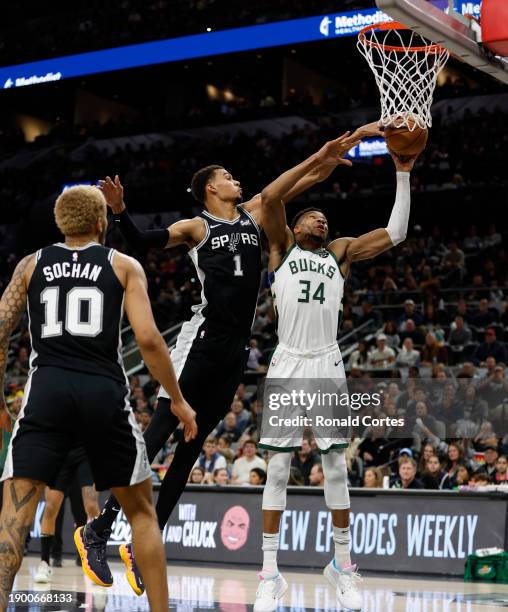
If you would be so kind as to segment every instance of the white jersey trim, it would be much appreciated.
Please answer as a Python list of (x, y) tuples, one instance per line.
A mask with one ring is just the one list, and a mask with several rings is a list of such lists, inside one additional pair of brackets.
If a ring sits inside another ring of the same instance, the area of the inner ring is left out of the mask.
[(241, 217), (240, 213), (239, 215), (236, 219), (232, 220), (228, 220), (223, 218), (217, 217), (213, 215), (206, 210), (202, 210), (203, 214), (215, 221), (217, 221), (228, 224), (233, 225), (238, 222), (238, 221)]

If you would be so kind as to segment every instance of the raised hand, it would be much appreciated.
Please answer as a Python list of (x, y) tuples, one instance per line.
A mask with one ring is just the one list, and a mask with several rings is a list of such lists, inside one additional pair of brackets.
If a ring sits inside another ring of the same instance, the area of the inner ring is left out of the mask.
[(397, 171), (402, 172), (409, 172), (412, 170), (416, 160), (419, 156), (419, 153), (412, 156), (400, 155), (396, 153), (392, 150), (388, 148), (395, 165)]
[(380, 122), (376, 121), (364, 125), (356, 129), (352, 136), (362, 139), (364, 138), (375, 137), (384, 137), (384, 133), (381, 129)]
[(360, 142), (360, 138), (359, 138), (348, 131), (336, 139), (328, 142), (316, 153), (316, 157), (320, 164), (334, 167), (340, 164), (351, 166), (352, 162), (343, 158), (346, 153)]
[(108, 176), (103, 180), (99, 180), (98, 188), (102, 191), (105, 197), (107, 204), (112, 210), (113, 214), (120, 214), (125, 208), (125, 204), (123, 200), (123, 188), (118, 175), (115, 175), (114, 181)]

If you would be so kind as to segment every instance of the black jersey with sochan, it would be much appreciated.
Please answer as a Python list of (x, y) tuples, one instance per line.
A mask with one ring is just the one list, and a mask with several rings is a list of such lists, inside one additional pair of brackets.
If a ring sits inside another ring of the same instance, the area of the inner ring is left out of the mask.
[(249, 334), (253, 323), (259, 290), (261, 271), (261, 244), (259, 228), (251, 215), (239, 205), (238, 210), (239, 215), (233, 222), (216, 217), (205, 210), (199, 215), (205, 220), (206, 232), (203, 241), (190, 251), (190, 255), (195, 265), (202, 287), (202, 303), (192, 309), (196, 312), (200, 312), (211, 323), (226, 327), (245, 335)]
[(36, 264), (28, 289), (29, 328), (32, 342), (31, 366), (50, 366), (106, 376), (125, 383), (125, 377), (121, 355), (120, 327), (123, 315), (124, 290), (111, 265), (115, 251), (95, 243), (90, 243), (82, 247), (71, 248), (63, 244), (56, 244), (39, 250), (36, 254)]

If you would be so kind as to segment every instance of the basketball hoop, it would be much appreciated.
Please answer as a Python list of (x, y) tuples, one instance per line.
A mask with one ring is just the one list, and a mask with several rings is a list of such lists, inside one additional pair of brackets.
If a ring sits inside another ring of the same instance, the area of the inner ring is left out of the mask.
[(357, 44), (358, 48), (367, 61), (374, 74), (380, 92), (381, 104), (381, 123), (385, 126), (389, 125), (397, 128), (405, 126), (412, 132), (418, 125), (422, 130), (432, 126), (432, 118), (430, 113), (437, 76), (448, 60), (449, 51), (439, 45), (432, 43), (416, 32), (397, 22), (384, 22), (365, 27), (360, 31)]

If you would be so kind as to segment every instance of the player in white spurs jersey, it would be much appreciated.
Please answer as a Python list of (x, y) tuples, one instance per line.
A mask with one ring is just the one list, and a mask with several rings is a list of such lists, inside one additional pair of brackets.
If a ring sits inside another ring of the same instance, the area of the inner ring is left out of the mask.
[[(357, 238), (340, 238), (329, 243), (327, 218), (318, 208), (307, 209), (297, 214), (291, 231), (287, 226), (284, 207), (281, 202), (281, 194), (288, 190), (302, 176), (318, 164), (337, 164), (337, 158), (342, 157), (351, 145), (351, 138), (348, 134), (328, 143), (315, 154), (277, 179), (262, 191), (262, 213), (270, 247), (269, 267), (273, 294), (277, 311), (279, 343), (272, 358), (267, 378), (288, 379), (345, 379), (344, 367), (337, 343), (338, 322), (345, 281), (352, 261), (372, 258), (404, 240), (407, 232), (410, 206), (409, 173), (417, 157), (401, 159), (392, 153), (397, 172), (397, 189), (394, 207), (387, 227), (374, 230)], [(347, 484), (347, 472), (344, 449), (348, 441), (314, 430), (314, 434), (322, 455), (323, 470), (325, 477), (325, 501), (332, 514), (335, 556), (324, 570), (325, 577), (336, 589), (339, 608), (362, 610), (362, 598), (357, 586), (358, 572), (350, 557), (349, 510), (350, 505)], [(288, 585), (277, 568), (280, 517), (286, 506), (286, 488), (290, 471), (291, 451), (300, 447), (304, 427), (287, 435), (265, 437), (264, 423), (261, 445), (273, 452), (268, 465), (267, 480), (263, 496), (263, 569), (254, 607), (255, 612), (266, 612), (275, 610)]]

